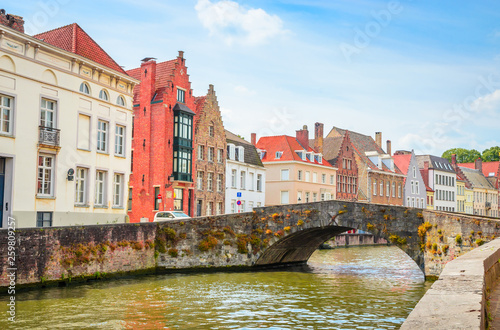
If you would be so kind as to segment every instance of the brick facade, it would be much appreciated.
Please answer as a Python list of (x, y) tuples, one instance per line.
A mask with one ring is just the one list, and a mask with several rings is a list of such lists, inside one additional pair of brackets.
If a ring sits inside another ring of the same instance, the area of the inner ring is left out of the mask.
[(193, 175), (196, 187), (195, 192), (195, 215), (200, 216), (204, 216), (225, 213), (225, 181), (226, 151), (227, 147), (224, 127), (217, 99), (213, 85), (210, 85), (207, 96), (197, 97), (195, 101), (196, 107), (196, 126), (194, 144), (196, 151), (196, 158), (195, 165), (196, 171)]
[(337, 187), (336, 200), (346, 200), (353, 201), (357, 200), (358, 180), (358, 167), (355, 159), (354, 152), (349, 136), (348, 131), (344, 136), (339, 152), (335, 166), (338, 168), (337, 173)]
[[(154, 215), (157, 211), (180, 209), (189, 215), (194, 215), (194, 186), (192, 173), (194, 169), (192, 161), (195, 157), (196, 150), (187, 143), (186, 150), (192, 150), (191, 160), (186, 162), (185, 171), (191, 170), (192, 174), (178, 177), (174, 164), (176, 152), (180, 140), (174, 133), (174, 119), (178, 109), (184, 109), (190, 116), (194, 115), (195, 101), (192, 91), (182, 51), (175, 60), (158, 63), (150, 59), (144, 59), (140, 68), (127, 71), (129, 75), (142, 81), (134, 90), (134, 121), (132, 171), (130, 182), (130, 187), (132, 194), (132, 204), (128, 214), (131, 222), (147, 221), (153, 221)], [(178, 101), (179, 90), (184, 92), (184, 100)], [(196, 124), (194, 119), (192, 125), (192, 133), (196, 132)], [(157, 198), (160, 194), (162, 199)]]
[(23, 17), (18, 16), (10, 14), (6, 14), (5, 10), (4, 9), (0, 9), (0, 24), (9, 27), (22, 33), (24, 33), (24, 22)]

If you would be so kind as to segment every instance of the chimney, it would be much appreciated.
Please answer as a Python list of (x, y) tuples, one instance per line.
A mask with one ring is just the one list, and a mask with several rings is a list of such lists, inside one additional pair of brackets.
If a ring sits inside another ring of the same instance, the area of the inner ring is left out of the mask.
[(140, 91), (141, 105), (150, 104), (154, 95), (156, 91), (156, 61), (152, 58), (145, 58), (141, 64), (141, 76)]
[(387, 143), (387, 148), (386, 153), (392, 156), (391, 144), (391, 140), (387, 140), (386, 145)]
[(251, 144), (255, 146), (256, 144), (256, 133), (251, 133)]
[(302, 130), (297, 130), (296, 133), (296, 138), (297, 140), (307, 152), (309, 148), (309, 138), (308, 129), (306, 125), (304, 125)]
[(178, 58), (179, 58), (183, 59), (184, 51), (178, 51)]
[(14, 15), (8, 14), (4, 14), (6, 13), (4, 9), (0, 9), (0, 24), (9, 27), (22, 33), (24, 33), (24, 21), (22, 17)]
[(210, 95), (214, 95), (215, 93), (214, 89), (214, 85), (213, 84), (209, 84), (209, 88), (208, 93)]
[(375, 141), (377, 145), (381, 148), (382, 148), (382, 133), (380, 132), (376, 132), (375, 135)]
[(324, 127), (323, 123), (316, 122), (315, 125), (315, 130), (314, 145), (314, 149), (319, 153), (323, 153), (323, 131)]
[(476, 170), (480, 170), (482, 174), (482, 160), (483, 159), (479, 158), (475, 160), (475, 168)]
[(425, 161), (424, 164), (424, 170), (428, 170), (429, 168), (429, 161)]
[(452, 154), (451, 157), (451, 163), (453, 168), (456, 168), (457, 162), (456, 154)]

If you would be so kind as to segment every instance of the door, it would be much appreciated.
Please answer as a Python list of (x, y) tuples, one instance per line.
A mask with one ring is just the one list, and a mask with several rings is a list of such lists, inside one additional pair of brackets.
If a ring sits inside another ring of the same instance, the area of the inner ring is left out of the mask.
[(4, 200), (4, 195), (5, 175), (5, 158), (0, 158), (0, 228), (4, 227), (3, 226), (3, 214), (5, 209)]
[(192, 204), (193, 200), (192, 195), (192, 190), (190, 190), (192, 189), (188, 190), (188, 213), (187, 213), (191, 218), (192, 214)]

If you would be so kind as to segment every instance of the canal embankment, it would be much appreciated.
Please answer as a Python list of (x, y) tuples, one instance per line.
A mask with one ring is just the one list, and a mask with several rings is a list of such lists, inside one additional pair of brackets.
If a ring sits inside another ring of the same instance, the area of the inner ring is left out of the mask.
[(402, 330), (411, 329), (486, 329), (490, 320), (488, 309), (489, 305), (488, 298), (492, 289), (497, 285), (500, 273), (500, 239), (496, 239), (475, 249), (447, 263), (438, 279), (426, 293), (413, 310), (402, 326)]

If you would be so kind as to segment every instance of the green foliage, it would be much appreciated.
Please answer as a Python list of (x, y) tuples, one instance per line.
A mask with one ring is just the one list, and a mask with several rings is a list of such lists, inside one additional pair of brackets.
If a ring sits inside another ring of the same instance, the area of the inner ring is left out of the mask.
[(484, 162), (499, 161), (500, 159), (500, 148), (499, 146), (495, 146), (488, 149), (485, 149), (482, 154), (482, 158)]
[(460, 234), (456, 236), (455, 240), (458, 245), (462, 244), (462, 237)]
[(453, 148), (445, 151), (442, 155), (442, 157), (448, 159), (451, 163), (451, 156), (452, 154), (456, 154), (458, 164), (459, 163), (470, 163), (475, 161), (476, 159), (481, 157), (481, 153), (478, 151), (474, 149), (468, 150), (469, 149), (459, 148)]

